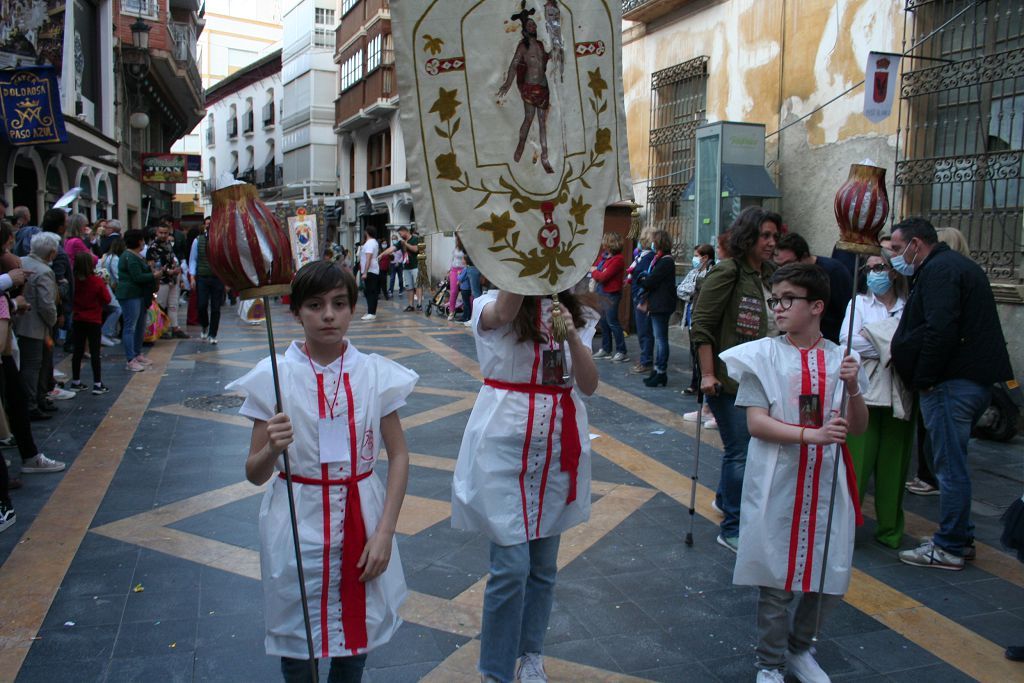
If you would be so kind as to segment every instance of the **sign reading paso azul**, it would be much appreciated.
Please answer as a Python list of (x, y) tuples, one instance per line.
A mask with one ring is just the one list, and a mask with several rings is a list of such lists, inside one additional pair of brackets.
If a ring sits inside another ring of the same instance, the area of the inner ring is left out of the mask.
[(0, 117), (3, 133), (9, 143), (16, 146), (46, 143), (65, 143), (67, 139), (60, 103), (60, 94), (54, 68), (50, 66), (32, 66), (0, 70)]

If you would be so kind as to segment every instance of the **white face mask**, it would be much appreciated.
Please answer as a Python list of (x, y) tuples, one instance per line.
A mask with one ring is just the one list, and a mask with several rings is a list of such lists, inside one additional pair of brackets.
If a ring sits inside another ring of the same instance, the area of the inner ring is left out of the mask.
[(692, 259), (692, 266), (695, 270), (701, 266), (702, 261), (701, 257), (695, 255)]
[[(915, 273), (916, 266), (912, 263), (913, 259), (909, 262), (906, 259), (905, 255), (911, 247), (911, 243), (908, 243), (902, 253), (895, 256), (891, 259), (890, 265), (895, 271), (906, 277), (910, 277)], [(916, 259), (916, 251), (914, 257)]]

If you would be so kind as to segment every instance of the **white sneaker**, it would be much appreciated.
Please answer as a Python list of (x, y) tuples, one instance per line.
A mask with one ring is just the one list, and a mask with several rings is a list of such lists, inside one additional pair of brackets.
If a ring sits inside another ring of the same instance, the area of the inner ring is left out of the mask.
[(126, 369), (132, 372), (140, 372), (145, 370), (147, 367), (133, 360), (126, 363)]
[(470, 321), (465, 321), (463, 324), (465, 327), (470, 328), (473, 326), (472, 320), (468, 320)]
[(0, 532), (4, 531), (15, 523), (16, 519), (16, 515), (14, 507), (0, 500)]
[(208, 337), (208, 333), (207, 329), (203, 328), (201, 332), (200, 339), (202, 341), (206, 341)]
[(802, 683), (830, 683), (830, 678), (818, 664), (812, 654), (811, 650), (797, 654), (789, 652), (787, 656), (787, 670)]
[(54, 379), (59, 381), (67, 378), (67, 374), (54, 368), (53, 375)]
[(374, 314), (369, 314), (369, 313), (362, 316), (360, 320), (367, 321), (371, 321), (376, 319), (376, 315)]
[(547, 683), (548, 678), (544, 669), (542, 655), (538, 653), (525, 653), (519, 660), (515, 679), (521, 683)]
[(704, 421), (702, 425), (704, 429), (709, 430), (718, 430), (717, 421), (713, 418)]
[(688, 422), (692, 422), (696, 423), (700, 414), (700, 411), (692, 411), (684, 414), (683, 417), (684, 421)]
[(101, 345), (106, 347), (110, 347), (117, 346), (118, 342), (104, 335), (101, 335)]
[(69, 400), (76, 397), (76, 392), (66, 390), (56, 387), (46, 395), (53, 400)]
[(718, 514), (724, 517), (724, 512), (718, 504), (717, 500), (713, 499), (711, 503), (712, 509)]
[(218, 341), (216, 337), (211, 336), (209, 337), (208, 338), (208, 343), (211, 345), (217, 345)]
[(629, 358), (627, 354), (620, 352), (616, 352), (613, 357), (612, 355), (611, 362), (625, 362), (629, 360)]
[(39, 452), (36, 456), (27, 460), (23, 461), (21, 469), (22, 473), (51, 473), (63, 471), (66, 467), (65, 463), (53, 460)]
[(592, 354), (592, 359), (601, 359), (606, 358), (611, 356), (611, 353), (608, 352), (601, 349)]
[(763, 669), (758, 671), (756, 683), (784, 683), (784, 675), (780, 670), (772, 669)]

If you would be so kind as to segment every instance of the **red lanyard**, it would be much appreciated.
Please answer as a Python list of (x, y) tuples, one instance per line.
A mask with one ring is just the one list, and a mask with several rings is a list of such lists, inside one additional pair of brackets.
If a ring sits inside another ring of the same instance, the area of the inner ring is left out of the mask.
[(328, 404), (323, 386), (323, 374), (318, 374), (309, 355), (308, 349), (304, 343), (303, 347), (312, 371), (317, 379), (318, 402), (322, 398), (332, 420), (335, 418), (334, 411), (337, 404), (339, 394), (339, 390), (344, 378), (344, 349), (340, 358), (340, 362), (339, 375), (336, 384), (333, 400)]

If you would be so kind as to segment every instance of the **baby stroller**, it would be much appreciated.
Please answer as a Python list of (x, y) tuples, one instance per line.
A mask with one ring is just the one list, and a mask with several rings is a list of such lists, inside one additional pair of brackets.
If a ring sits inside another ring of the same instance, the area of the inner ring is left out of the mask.
[(426, 300), (424, 308), (424, 313), (426, 317), (430, 317), (435, 308), (441, 315), (446, 316), (449, 314), (448, 306), (450, 285), (448, 279), (444, 277), (435, 288), (434, 293), (430, 298)]

